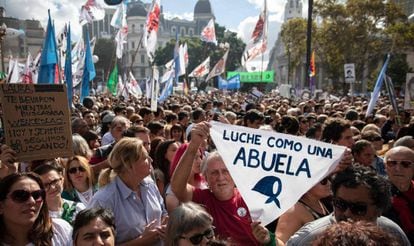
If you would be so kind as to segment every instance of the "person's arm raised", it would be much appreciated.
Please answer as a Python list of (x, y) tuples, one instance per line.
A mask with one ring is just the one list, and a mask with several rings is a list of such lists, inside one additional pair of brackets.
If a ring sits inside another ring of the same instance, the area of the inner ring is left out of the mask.
[(183, 202), (191, 201), (193, 193), (194, 187), (187, 183), (188, 178), (191, 172), (193, 162), (195, 158), (200, 146), (207, 138), (209, 131), (210, 125), (206, 122), (202, 122), (197, 124), (192, 128), (191, 133), (191, 140), (186, 150), (180, 160), (175, 171), (174, 172), (171, 181), (171, 186), (172, 190), (178, 199)]

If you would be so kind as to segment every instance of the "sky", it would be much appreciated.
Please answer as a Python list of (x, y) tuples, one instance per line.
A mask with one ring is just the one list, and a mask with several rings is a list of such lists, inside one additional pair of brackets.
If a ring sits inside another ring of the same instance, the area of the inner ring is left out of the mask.
[[(44, 28), (46, 28), (47, 22), (47, 9), (51, 9), (51, 15), (55, 22), (56, 32), (62, 28), (66, 22), (70, 21), (72, 30), (73, 40), (77, 40), (81, 32), (81, 28), (78, 24), (78, 20), (80, 8), (87, 0), (0, 0), (0, 4), (6, 8), (6, 16), (22, 19), (35, 19), (39, 20)], [(246, 44), (250, 37), (259, 15), (264, 4), (264, 0), (210, 0), (217, 23), (232, 31), (237, 32), (239, 36)], [(277, 38), (284, 16), (284, 7), (287, 0), (267, 0), (269, 17), (268, 52), (272, 48)], [(194, 8), (197, 0), (161, 0), (161, 5), (163, 5), (164, 16), (167, 18), (179, 17), (185, 19), (192, 20)], [(96, 0), (103, 5), (106, 6), (103, 0)], [(305, 0), (304, 5), (304, 9), (308, 8)], [(150, 0), (143, 0), (143, 2), (150, 2)], [(269, 54), (265, 54), (266, 61)]]

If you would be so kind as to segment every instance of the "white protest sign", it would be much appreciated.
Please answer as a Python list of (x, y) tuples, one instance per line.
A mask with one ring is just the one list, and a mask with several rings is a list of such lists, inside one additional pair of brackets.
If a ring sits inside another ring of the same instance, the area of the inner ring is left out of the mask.
[(260, 130), (211, 121), (210, 134), (234, 181), (248, 207), (253, 220), (261, 221), (263, 225), (267, 225), (293, 206), (301, 196), (335, 169), (345, 151), (344, 147), (304, 138), (270, 131)]

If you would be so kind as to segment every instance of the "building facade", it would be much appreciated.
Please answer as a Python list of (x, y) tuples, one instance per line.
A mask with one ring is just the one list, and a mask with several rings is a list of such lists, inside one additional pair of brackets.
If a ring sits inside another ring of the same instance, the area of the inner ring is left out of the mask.
[(0, 7), (0, 25), (5, 24), (8, 28), (12, 28), (18, 30), (22, 30), (24, 34), (12, 37), (5, 36), (2, 42), (2, 56), (1, 58), (5, 65), (7, 72), (9, 57), (18, 58), (20, 63), (24, 63), (26, 59), (29, 52), (34, 57), (40, 52), (43, 45), (44, 38), (45, 32), (38, 20), (22, 20), (15, 18), (10, 17), (6, 17), (6, 10), (2, 7)]

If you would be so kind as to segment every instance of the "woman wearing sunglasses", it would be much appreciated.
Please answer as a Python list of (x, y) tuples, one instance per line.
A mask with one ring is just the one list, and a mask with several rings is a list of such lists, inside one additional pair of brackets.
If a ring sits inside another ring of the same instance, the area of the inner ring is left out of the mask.
[(8, 176), (0, 181), (0, 245), (33, 245), (38, 246), (61, 245), (71, 245), (70, 239), (72, 230), (70, 225), (65, 221), (58, 219), (52, 219), (49, 217), (48, 210), (45, 199), (45, 191), (40, 177), (32, 173), (16, 173)]
[(84, 204), (86, 206), (88, 205), (93, 195), (97, 190), (94, 184), (94, 177), (92, 169), (89, 167), (88, 160), (81, 156), (74, 156), (68, 160), (66, 164), (65, 181), (65, 189), (62, 194), (62, 198), (76, 202)]
[(213, 218), (199, 205), (192, 202), (183, 203), (177, 207), (170, 213), (169, 220), (166, 231), (166, 246), (173, 246), (208, 245), (215, 238), (214, 231), (214, 227), (212, 226)]
[(318, 219), (329, 214), (329, 212), (322, 202), (321, 199), (325, 198), (331, 195), (331, 183), (329, 178), (325, 178), (317, 184), (301, 197), (299, 201), (291, 208), (282, 215), (279, 218), (276, 230), (276, 234), (277, 238), (281, 239), (285, 244), (291, 236), (305, 224)]

